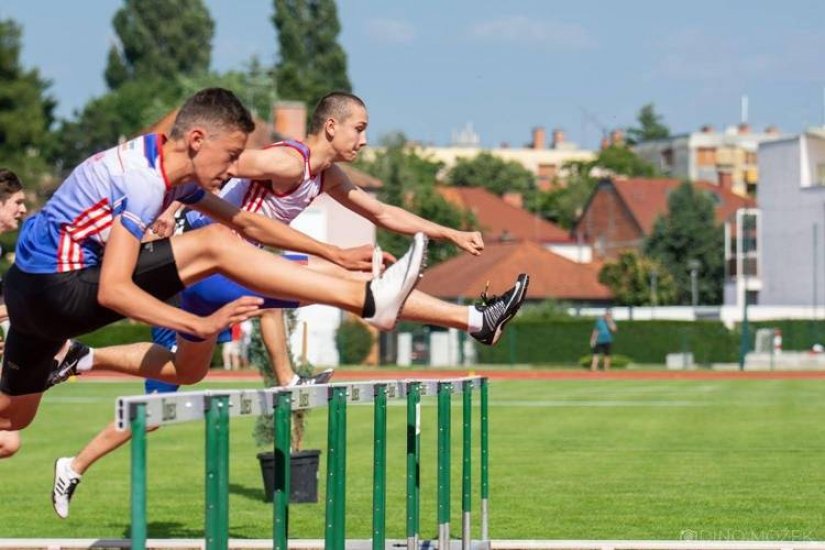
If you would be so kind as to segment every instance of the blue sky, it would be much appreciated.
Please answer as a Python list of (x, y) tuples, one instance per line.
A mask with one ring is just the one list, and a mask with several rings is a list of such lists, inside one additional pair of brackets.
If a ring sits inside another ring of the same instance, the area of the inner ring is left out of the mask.
[[(343, 0), (338, 3), (342, 30), (340, 41), (348, 55), (349, 73), (355, 91), (366, 100), (371, 117), (369, 138), (374, 141), (389, 131), (401, 130), (411, 138), (442, 145), (449, 144), (452, 132), (471, 122), (487, 147), (505, 142), (517, 147), (529, 141), (532, 127), (563, 128), (572, 140), (589, 147), (597, 145), (602, 128), (631, 126), (641, 105), (652, 100), (674, 133), (682, 133), (710, 123), (719, 129), (739, 122), (741, 96), (749, 96), (749, 120), (756, 129), (773, 124), (790, 133), (823, 123), (823, 104), (825, 36), (821, 29), (825, 8), (822, 0), (773, 2), (701, 0), (690, 2), (580, 0), (576, 2), (457, 0), (391, 2), (384, 0)], [(22, 62), (53, 81), (52, 92), (59, 102), (58, 115), (65, 116), (106, 90), (102, 75), (108, 48), (114, 39), (111, 20), (121, 0), (2, 0), (0, 15), (24, 25)], [(276, 61), (276, 35), (270, 20), (272, 0), (205, 0), (216, 22), (212, 67), (220, 71), (240, 66), (254, 54), (268, 62)]]

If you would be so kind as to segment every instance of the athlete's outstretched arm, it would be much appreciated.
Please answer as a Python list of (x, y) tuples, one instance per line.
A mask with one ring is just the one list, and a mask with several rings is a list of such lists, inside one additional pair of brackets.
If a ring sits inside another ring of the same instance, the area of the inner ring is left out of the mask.
[(137, 286), (132, 279), (142, 243), (121, 223), (120, 215), (114, 219), (109, 239), (103, 256), (98, 294), (98, 303), (127, 317), (152, 325), (159, 325), (178, 331), (205, 337), (214, 335), (233, 323), (242, 321), (255, 313), (262, 302), (261, 298), (245, 297), (233, 303), (235, 307), (227, 306), (208, 317), (200, 317), (169, 305), (154, 297)]
[(355, 248), (345, 249), (318, 241), (307, 235), (294, 229), (279, 221), (268, 218), (262, 215), (245, 211), (214, 195), (206, 194), (201, 200), (191, 206), (218, 221), (233, 228), (246, 239), (282, 249), (306, 253), (324, 258), (348, 269), (367, 270), (371, 267), (372, 246), (366, 245)]
[(401, 208), (383, 203), (354, 185), (340, 167), (333, 165), (324, 172), (324, 190), (333, 198), (347, 208), (361, 215), (381, 227), (401, 234), (411, 234), (422, 232), (432, 239), (451, 241), (462, 249), (474, 255), (479, 255), (484, 247), (482, 236), (478, 231), (461, 231), (429, 221)]

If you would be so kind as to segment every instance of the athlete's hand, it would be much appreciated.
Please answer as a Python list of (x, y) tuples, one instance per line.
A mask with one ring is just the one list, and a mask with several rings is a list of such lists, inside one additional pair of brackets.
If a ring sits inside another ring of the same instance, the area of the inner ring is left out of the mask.
[[(335, 259), (335, 263), (351, 271), (366, 271), (368, 272), (372, 270), (372, 258), (374, 247), (368, 244), (352, 248), (340, 249)], [(383, 252), (384, 263), (391, 263), (396, 260), (390, 253)]]
[(480, 255), (484, 248), (484, 244), (481, 233), (477, 231), (459, 231), (455, 230), (449, 236), (451, 241), (460, 248), (474, 255)]
[(161, 216), (156, 219), (151, 228), (152, 232), (159, 238), (166, 238), (170, 237), (174, 234), (175, 226), (174, 213), (168, 214), (165, 211)]
[(247, 319), (260, 316), (265, 310), (259, 309), (264, 300), (262, 298), (253, 296), (244, 296), (227, 304), (209, 316), (202, 318), (202, 329), (196, 336), (206, 339), (215, 335), (232, 325), (243, 321)]

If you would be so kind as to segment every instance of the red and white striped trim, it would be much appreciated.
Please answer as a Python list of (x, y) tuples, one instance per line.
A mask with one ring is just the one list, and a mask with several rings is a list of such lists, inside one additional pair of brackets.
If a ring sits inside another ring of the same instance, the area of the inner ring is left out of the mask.
[(107, 199), (103, 199), (82, 212), (73, 220), (72, 224), (66, 224), (61, 228), (57, 256), (57, 272), (66, 272), (83, 268), (84, 264), (80, 242), (109, 228), (112, 223), (112, 210)]

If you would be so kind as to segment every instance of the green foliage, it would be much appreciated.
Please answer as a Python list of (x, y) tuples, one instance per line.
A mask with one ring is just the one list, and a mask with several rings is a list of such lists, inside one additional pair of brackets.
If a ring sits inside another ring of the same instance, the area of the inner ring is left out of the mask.
[(659, 139), (663, 139), (670, 136), (670, 129), (664, 124), (662, 116), (655, 112), (655, 108), (653, 103), (648, 103), (641, 108), (637, 115), (638, 127), (632, 127), (627, 129), (628, 141), (632, 144)]
[[(825, 344), (825, 321), (819, 320), (803, 320), (785, 319), (783, 320), (776, 320), (753, 322), (749, 322), (749, 349), (754, 351), (756, 331), (761, 328), (775, 328), (780, 330), (782, 334), (782, 349), (789, 351), (809, 351), (814, 344)], [(741, 322), (735, 326), (735, 340), (740, 343), (741, 333)]]
[(672, 192), (668, 200), (668, 213), (657, 220), (651, 233), (645, 242), (645, 254), (663, 264), (675, 279), (677, 290), (677, 304), (691, 304), (691, 296), (690, 261), (699, 261), (698, 280), (698, 298), (700, 304), (719, 304), (722, 300), (722, 282), (724, 278), (724, 238), (722, 229), (715, 221), (715, 203), (709, 195), (697, 189), (686, 181)]
[[(611, 354), (611, 369), (623, 369), (633, 362), (631, 358), (624, 355), (619, 355)], [(585, 355), (579, 358), (578, 363), (579, 367), (590, 368), (592, 364), (593, 354)], [(599, 365), (599, 369), (603, 368), (603, 363), (600, 358)]]
[(447, 179), (450, 184), (463, 187), (470, 186), (483, 187), (500, 196), (511, 191), (523, 193), (526, 197), (535, 191), (535, 175), (516, 161), (505, 161), (487, 152), (483, 152), (472, 158), (458, 158), (455, 164), (447, 175)]
[(108, 63), (105, 73), (107, 83), (113, 91), (132, 80), (158, 79), (174, 82), (180, 75), (194, 75), (207, 72), (210, 64), (212, 39), (214, 34), (214, 22), (202, 0), (125, 0), (125, 4), (114, 16), (113, 25), (119, 39), (119, 46), (113, 46), (108, 55)]
[(618, 145), (614, 144), (601, 150), (593, 162), (593, 168), (597, 167), (609, 171), (613, 174), (630, 177), (654, 177), (656, 174), (656, 168), (639, 157), (630, 149), (624, 145)]
[(46, 94), (51, 83), (41, 77), (37, 69), (26, 70), (20, 65), (21, 27), (12, 20), (0, 20), (0, 166), (14, 171), (27, 186), (39, 185), (41, 179), (48, 171), (47, 154), (51, 144), (50, 128), (53, 122), (53, 111), (56, 105), (55, 100)]
[[(610, 289), (617, 304), (628, 306), (657, 305), (664, 305), (674, 303), (676, 296), (676, 291), (674, 279), (662, 264), (654, 260), (640, 255), (635, 251), (625, 251), (620, 254), (616, 261), (605, 263), (599, 274), (599, 281)], [(653, 280), (655, 276), (655, 295), (654, 297)]]
[(356, 319), (346, 319), (340, 325), (336, 334), (336, 343), (341, 364), (352, 365), (362, 364), (367, 357), (374, 343), (374, 339), (373, 335), (363, 322)]
[[(437, 191), (435, 187), (436, 175), (443, 166), (441, 162), (433, 162), (418, 155), (415, 150), (406, 146), (406, 137), (400, 133), (382, 137), (383, 151), (378, 152), (371, 161), (358, 161), (357, 167), (384, 182), (378, 197), (385, 203), (401, 207), (435, 223), (448, 227), (458, 228), (467, 230), (475, 228), (477, 224), (470, 213), (464, 212), (447, 202)], [(403, 254), (409, 246), (409, 237), (379, 229), (378, 241), (383, 249), (397, 256)], [(454, 244), (443, 242), (431, 242), (428, 248), (429, 265), (433, 266), (459, 253)]]
[(525, 303), (519, 311), (518, 316), (520, 321), (536, 321), (555, 320), (570, 319), (571, 317), (564, 305), (559, 303), (554, 300), (546, 300), (536, 303)]
[[(711, 321), (620, 321), (613, 345), (614, 352), (632, 357), (636, 363), (663, 364), (668, 353), (692, 351), (697, 363), (730, 362), (737, 360), (738, 342), (735, 334), (727, 330), (721, 322)], [(498, 344), (492, 347), (477, 345), (478, 362), (484, 364), (576, 364), (582, 355), (590, 352), (589, 340), (595, 321), (591, 319), (576, 319), (561, 321), (529, 321), (519, 318), (509, 324)]]
[(182, 95), (177, 84), (159, 80), (145, 80), (133, 80), (123, 84), (116, 90), (88, 102), (72, 121), (64, 121), (57, 134), (58, 144), (57, 155), (65, 169), (69, 170), (93, 154), (116, 145), (122, 139), (126, 139), (136, 136), (144, 129), (160, 118), (157, 114), (169, 112)]
[(300, 100), (310, 106), (308, 113), (321, 97), (332, 90), (351, 91), (352, 87), (348, 78), (346, 53), (337, 41), (341, 29), (334, 0), (274, 0), (275, 12), (272, 19), (277, 31), (280, 56), (276, 69), (279, 96), (285, 99)]

